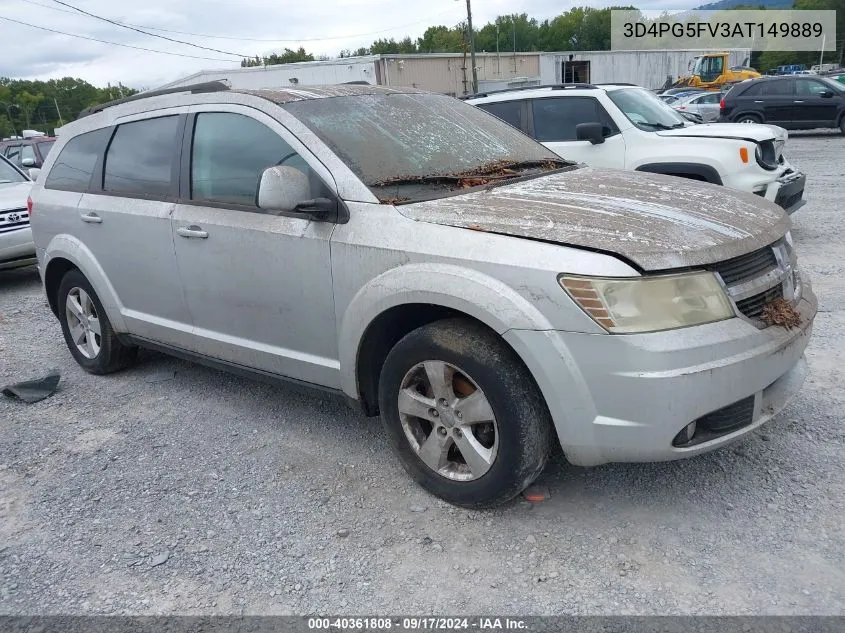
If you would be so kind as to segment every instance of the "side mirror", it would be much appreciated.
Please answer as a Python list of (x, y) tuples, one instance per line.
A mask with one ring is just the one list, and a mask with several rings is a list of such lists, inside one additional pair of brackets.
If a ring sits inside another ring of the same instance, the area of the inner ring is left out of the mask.
[(41, 169), (32, 167), (34, 168), (27, 169), (27, 173), (32, 181), (36, 181), (41, 171)]
[(34, 167), (36, 163), (36, 161), (32, 158), (25, 158), (21, 160), (21, 165), (26, 168)]
[(599, 123), (582, 123), (576, 125), (575, 128), (576, 136), (577, 140), (586, 140), (593, 144), (600, 144), (605, 142), (603, 126)]
[(835, 96), (833, 92), (831, 91), (826, 91), (828, 90), (821, 92), (820, 95), (823, 98), (831, 98)]

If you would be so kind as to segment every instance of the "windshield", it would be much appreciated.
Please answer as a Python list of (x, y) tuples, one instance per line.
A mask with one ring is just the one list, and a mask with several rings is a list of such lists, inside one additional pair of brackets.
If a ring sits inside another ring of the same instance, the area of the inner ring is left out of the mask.
[[(288, 103), (284, 107), (314, 132), (368, 187), (381, 189), (390, 184), (394, 190), (399, 182), (407, 187), (429, 189), (425, 193), (404, 189), (396, 196), (402, 200), (432, 194), (432, 189), (443, 188), (445, 192), (466, 186), (466, 179), (454, 179), (455, 175), (488, 172), (492, 166), (505, 165), (510, 168), (533, 167), (552, 161), (555, 167), (568, 164), (558, 156), (508, 124), (480, 109), (449, 96), (428, 94), (378, 94), (315, 99)], [(444, 179), (436, 180), (432, 176), (442, 176), (455, 180), (453, 187), (444, 185)], [(510, 177), (525, 174), (516, 168)], [(383, 200), (383, 191), (373, 192)]]
[(671, 129), (685, 126), (685, 120), (670, 106), (663, 102), (652, 93), (642, 88), (628, 88), (619, 90), (611, 90), (607, 92), (608, 96), (633, 124), (639, 128), (648, 131)]
[(826, 85), (836, 92), (842, 93), (845, 92), (845, 84), (834, 80), (830, 78), (824, 77), (825, 78), (820, 78)]
[(4, 158), (0, 157), (0, 184), (19, 183), (27, 181), (25, 177)]
[(42, 160), (45, 160), (48, 154), (54, 145), (55, 141), (46, 141), (38, 143), (38, 148), (41, 154)]

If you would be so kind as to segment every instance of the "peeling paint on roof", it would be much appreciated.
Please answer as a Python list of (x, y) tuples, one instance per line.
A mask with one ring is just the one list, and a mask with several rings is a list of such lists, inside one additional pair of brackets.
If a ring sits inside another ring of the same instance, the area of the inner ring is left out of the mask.
[(462, 195), (396, 207), (401, 214), (416, 220), (524, 237), (617, 253), (647, 270), (663, 270), (710, 264), (747, 253), (772, 243), (784, 235), (789, 227), (789, 218), (778, 206), (757, 196), (719, 186), (662, 175), (626, 171), (583, 168)]
[(356, 84), (337, 84), (339, 85), (305, 86), (301, 88), (288, 88), (281, 90), (274, 90), (262, 89), (256, 90), (236, 89), (232, 91), (261, 97), (278, 104), (283, 104), (288, 102), (335, 97), (370, 95), (399, 94), (412, 94), (425, 93), (425, 91), (402, 87), (395, 88), (382, 86), (371, 86)]

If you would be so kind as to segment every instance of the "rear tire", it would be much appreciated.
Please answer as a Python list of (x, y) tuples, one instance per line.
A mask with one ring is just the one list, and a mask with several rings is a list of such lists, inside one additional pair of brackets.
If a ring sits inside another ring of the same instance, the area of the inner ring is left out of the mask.
[(744, 114), (735, 118), (735, 122), (740, 123), (756, 123), (758, 124), (762, 122), (762, 118), (758, 115), (754, 114)]
[(100, 375), (111, 373), (129, 366), (137, 357), (138, 347), (124, 345), (119, 341), (111, 326), (101, 303), (92, 286), (82, 273), (75, 269), (67, 272), (62, 279), (59, 286), (57, 300), (58, 314), (65, 340), (71, 354), (79, 365), (90, 373)]
[(498, 336), (479, 324), (463, 319), (448, 319), (425, 325), (402, 338), (389, 353), (382, 368), (379, 383), (379, 402), (383, 426), (405, 469), (416, 482), (433, 494), (455, 505), (470, 508), (495, 507), (515, 497), (537, 478), (547, 463), (554, 441), (552, 421), (544, 400), (530, 373), (513, 350)]

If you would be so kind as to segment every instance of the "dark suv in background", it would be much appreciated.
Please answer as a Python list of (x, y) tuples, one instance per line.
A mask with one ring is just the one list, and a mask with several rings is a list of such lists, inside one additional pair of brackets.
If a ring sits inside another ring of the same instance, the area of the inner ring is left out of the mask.
[(789, 129), (840, 128), (845, 134), (845, 85), (829, 78), (816, 76), (786, 76), (782, 77), (766, 77), (741, 82), (729, 90), (720, 103), (720, 122), (739, 122), (770, 123)]

